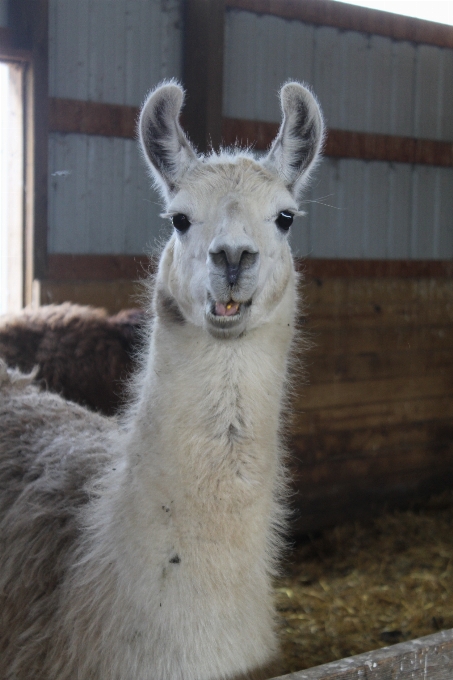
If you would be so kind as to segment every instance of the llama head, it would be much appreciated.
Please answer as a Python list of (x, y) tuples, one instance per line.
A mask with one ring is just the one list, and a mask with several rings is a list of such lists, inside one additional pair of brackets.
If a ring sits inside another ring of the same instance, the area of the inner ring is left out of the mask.
[(172, 82), (159, 87), (149, 95), (142, 109), (139, 125), (140, 140), (143, 152), (166, 203), (166, 216), (172, 220), (174, 231), (162, 254), (157, 281), (155, 299), (157, 313), (171, 321), (182, 324), (187, 322), (206, 329), (217, 338), (233, 338), (268, 321), (284, 300), (294, 300), (293, 262), (288, 242), (288, 234), (293, 218), (298, 212), (298, 199), (319, 154), (323, 136), (322, 118), (317, 102), (309, 90), (297, 83), (288, 83), (280, 90), (283, 120), (278, 134), (267, 156), (258, 161), (249, 153), (240, 151), (198, 156), (185, 135), (178, 120), (183, 101), (183, 92), (180, 86)]

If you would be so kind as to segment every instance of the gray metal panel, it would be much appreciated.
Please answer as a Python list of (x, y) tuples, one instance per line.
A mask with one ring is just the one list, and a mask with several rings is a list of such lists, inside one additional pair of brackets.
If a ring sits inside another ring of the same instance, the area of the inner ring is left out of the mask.
[(364, 194), (365, 212), (362, 239), (362, 255), (369, 258), (368, 253), (373, 253), (374, 258), (382, 259), (388, 255), (388, 241), (387, 236), (389, 221), (389, 181), (390, 175), (388, 163), (365, 163)]
[(357, 32), (348, 32), (340, 35), (340, 54), (336, 57), (340, 59), (341, 69), (341, 84), (340, 99), (337, 105), (340, 109), (340, 123), (338, 127), (342, 129), (361, 130), (367, 129), (367, 94), (369, 78), (369, 66), (371, 58), (371, 50), (368, 44), (368, 36)]
[(413, 167), (406, 164), (397, 164), (389, 166), (389, 215), (387, 229), (387, 249), (386, 256), (390, 258), (399, 259), (410, 257), (411, 237), (412, 211), (411, 195), (412, 193), (412, 181)]
[(140, 105), (149, 89), (165, 78), (181, 78), (182, 66), (181, 0), (63, 0), (50, 0), (49, 17), (49, 50), (50, 96), (132, 105)]
[(453, 169), (427, 166), (416, 166), (345, 159), (324, 159), (311, 190), (301, 204), (308, 214), (301, 222), (296, 222), (292, 234), (292, 242), (295, 253), (303, 256), (329, 258), (448, 259), (453, 257)]
[(8, 0), (0, 0), (0, 27), (5, 28), (9, 27), (8, 26)]
[(453, 257), (453, 169), (445, 169), (439, 172), (439, 205), (438, 218), (439, 222), (438, 231), (438, 257), (442, 259)]
[(394, 66), (393, 42), (389, 39), (381, 36), (371, 36), (368, 40), (368, 61), (365, 104), (366, 110), (366, 128), (388, 133), (392, 125), (392, 111), (395, 107), (393, 100), (395, 93), (392, 87), (392, 77)]
[(224, 112), (226, 116), (277, 122), (280, 115), (274, 93), (289, 77), (310, 83), (320, 101), (328, 126), (341, 129), (449, 140), (453, 139), (453, 50), (424, 45), (415, 46), (407, 42), (328, 27), (314, 26), (273, 16), (259, 16), (245, 11), (229, 10), (226, 17)]
[(440, 122), (439, 120), (440, 130), (439, 138), (446, 140), (453, 140), (453, 50), (442, 50), (441, 94), (441, 98), (439, 104)]
[(338, 30), (330, 27), (316, 27), (315, 32), (315, 51), (313, 85), (314, 89), (322, 107), (325, 117), (327, 126), (340, 128), (342, 124), (342, 112), (341, 108), (342, 94), (342, 83), (341, 79), (342, 69), (342, 63), (339, 57), (341, 50), (341, 35)]
[(49, 253), (141, 253), (148, 247), (155, 248), (155, 240), (160, 237), (165, 221), (158, 216), (162, 209), (158, 196), (150, 187), (150, 181), (135, 141), (129, 140), (77, 135), (54, 134), (50, 134), (49, 149), (50, 180), (49, 185)]
[(416, 49), (414, 44), (403, 41), (394, 41), (392, 44), (392, 67), (389, 86), (390, 94), (390, 118), (388, 130), (388, 134), (401, 135), (412, 135), (414, 128), (415, 71)]
[[(314, 28), (298, 22), (281, 22), (270, 16), (258, 16), (245, 12), (227, 12), (225, 30), (226, 53), (224, 63), (224, 116), (272, 121), (280, 119), (280, 109), (277, 95), (282, 83), (289, 79), (296, 79), (307, 82), (312, 82), (313, 44)], [(235, 20), (239, 13), (240, 21)]]
[(441, 139), (440, 119), (441, 115), (442, 83), (441, 74), (443, 61), (441, 48), (427, 45), (419, 45), (417, 49), (416, 62), (416, 88), (414, 134), (417, 137), (435, 139)]

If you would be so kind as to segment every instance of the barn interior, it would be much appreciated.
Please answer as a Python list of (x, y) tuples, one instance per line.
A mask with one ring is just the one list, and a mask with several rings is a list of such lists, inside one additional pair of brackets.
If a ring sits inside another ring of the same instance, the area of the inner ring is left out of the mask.
[[(301, 277), (301, 365), (291, 402), (292, 415), (288, 443), (293, 483), (291, 533), (296, 546), (277, 588), (285, 656), (280, 673), (287, 673), (453, 627), (453, 38), (453, 27), (328, 0), (0, 0), (0, 69), (3, 129), (0, 207), (0, 314), (36, 313), (43, 305), (69, 303), (105, 309), (104, 318), (141, 307), (141, 280), (170, 232), (138, 148), (136, 126), (139, 108), (149, 90), (165, 79), (178, 79), (188, 92), (182, 124), (200, 152), (241, 143), (263, 152), (275, 136), (280, 118), (277, 91), (286, 80), (306, 82), (319, 100), (327, 126), (324, 156), (301, 207), (307, 214), (295, 223), (291, 238)], [(130, 333), (143, 322), (140, 310), (126, 322)], [(0, 353), (6, 355), (6, 332), (0, 326)], [(91, 405), (107, 412), (113, 405)]]

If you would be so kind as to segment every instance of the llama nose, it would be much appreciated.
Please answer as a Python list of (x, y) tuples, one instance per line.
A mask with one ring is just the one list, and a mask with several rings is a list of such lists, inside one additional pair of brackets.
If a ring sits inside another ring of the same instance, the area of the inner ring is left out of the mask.
[(243, 245), (234, 245), (223, 243), (219, 243), (212, 246), (209, 252), (210, 259), (219, 268), (225, 270), (228, 283), (231, 286), (236, 285), (242, 271), (250, 268), (257, 263), (259, 254), (251, 244)]

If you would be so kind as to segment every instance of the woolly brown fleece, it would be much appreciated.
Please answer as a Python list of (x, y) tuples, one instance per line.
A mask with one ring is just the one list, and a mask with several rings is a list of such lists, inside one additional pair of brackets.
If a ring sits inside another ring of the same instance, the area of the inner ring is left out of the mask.
[(138, 309), (125, 310), (114, 316), (108, 316), (105, 310), (68, 303), (57, 305), (47, 305), (34, 310), (26, 309), (19, 313), (0, 317), (0, 355), (9, 367), (16, 368), (28, 374), (36, 365), (38, 370), (35, 380), (44, 388), (60, 394), (67, 399), (108, 415), (114, 414), (123, 402), (125, 384), (133, 369), (135, 354), (141, 343), (142, 331), (145, 325), (145, 313)]

